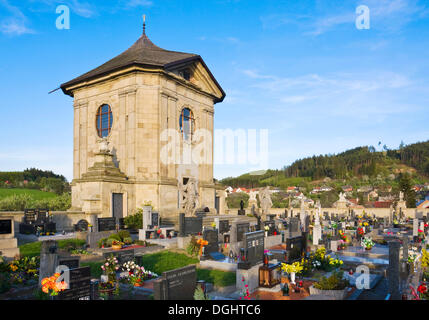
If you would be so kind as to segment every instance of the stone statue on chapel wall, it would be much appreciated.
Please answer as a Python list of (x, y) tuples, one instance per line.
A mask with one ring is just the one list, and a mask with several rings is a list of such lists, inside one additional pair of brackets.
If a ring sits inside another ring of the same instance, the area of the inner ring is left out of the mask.
[(199, 197), (197, 182), (195, 178), (190, 178), (188, 182), (184, 185), (180, 178), (178, 184), (180, 205), (180, 209), (184, 209), (185, 216), (192, 216), (195, 212), (195, 211), (198, 206), (198, 195)]
[(98, 141), (99, 151), (101, 153), (110, 153), (109, 147), (109, 143), (106, 137), (105, 137), (103, 138), (102, 138)]
[(400, 191), (399, 194), (399, 201), (404, 201), (404, 195), (403, 191)]
[(260, 202), (262, 210), (262, 214), (268, 214), (270, 209), (271, 209), (273, 203), (272, 203), (270, 191), (268, 186), (264, 188), (259, 192)]

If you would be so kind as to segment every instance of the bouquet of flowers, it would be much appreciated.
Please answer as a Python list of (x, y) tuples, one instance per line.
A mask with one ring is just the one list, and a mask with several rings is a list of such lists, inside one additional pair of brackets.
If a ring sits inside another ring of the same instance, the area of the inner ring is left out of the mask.
[(366, 250), (370, 250), (375, 244), (372, 240), (371, 238), (364, 238), (361, 241), (362, 248), (363, 246)]
[(108, 277), (109, 281), (116, 281), (116, 273), (119, 269), (119, 266), (117, 258), (112, 255), (111, 257), (107, 258), (105, 262), (101, 267), (101, 268), (105, 273)]
[(300, 262), (295, 262), (292, 264), (288, 264), (282, 263), (281, 270), (289, 274), (296, 273), (300, 273), (303, 269), (302, 264), (301, 266)]
[(334, 268), (339, 268), (342, 264), (343, 266), (343, 261), (339, 259), (336, 259), (329, 257), (329, 265), (333, 267)]
[(359, 235), (364, 235), (364, 232), (362, 227), (359, 227), (357, 230), (357, 231)]
[(59, 282), (58, 279), (60, 276), (60, 274), (56, 272), (53, 276), (45, 278), (41, 281), (42, 288), (42, 292), (43, 292), (50, 295), (51, 296), (56, 296), (60, 293), (59, 292), (63, 291), (67, 289), (67, 284), (63, 281)]

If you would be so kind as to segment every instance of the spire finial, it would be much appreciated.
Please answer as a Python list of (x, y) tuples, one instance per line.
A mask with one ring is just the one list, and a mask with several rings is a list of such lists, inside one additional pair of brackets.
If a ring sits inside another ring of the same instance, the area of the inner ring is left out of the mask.
[(146, 26), (146, 22), (145, 24), (146, 19), (146, 15), (144, 13), (143, 18), (143, 33), (145, 36)]

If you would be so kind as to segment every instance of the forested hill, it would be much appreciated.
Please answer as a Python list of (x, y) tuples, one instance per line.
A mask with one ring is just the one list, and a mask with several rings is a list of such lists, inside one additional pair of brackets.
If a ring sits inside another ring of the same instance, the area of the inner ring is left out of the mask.
[(402, 143), (398, 149), (388, 149), (385, 145), (382, 151), (377, 151), (371, 146), (359, 147), (334, 155), (320, 155), (297, 160), (289, 166), (285, 167), (280, 170), (268, 170), (265, 175), (255, 176), (246, 174), (236, 178), (226, 178), (221, 181), (224, 185), (248, 187), (257, 187), (267, 185), (282, 187), (304, 180), (309, 181), (323, 179), (327, 177), (334, 179), (348, 179), (354, 177), (361, 177), (366, 176), (370, 178), (381, 175), (386, 176), (400, 172), (405, 170), (414, 169), (419, 176), (425, 177), (429, 177), (429, 141), (411, 144), (406, 146)]

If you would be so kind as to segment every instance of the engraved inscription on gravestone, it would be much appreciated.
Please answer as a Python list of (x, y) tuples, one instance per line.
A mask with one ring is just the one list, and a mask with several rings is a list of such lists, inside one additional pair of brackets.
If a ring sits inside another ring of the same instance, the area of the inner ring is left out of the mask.
[(111, 231), (116, 230), (116, 218), (114, 217), (110, 217), (112, 218), (98, 218), (98, 230), (99, 232), (106, 231)]
[(240, 223), (242, 224), (237, 224), (237, 240), (238, 242), (243, 240), (244, 234), (248, 232), (250, 227), (250, 224), (248, 223)]
[(220, 220), (219, 223), (219, 233), (222, 234), (228, 232), (229, 232), (229, 221), (227, 220)]
[(58, 298), (60, 300), (89, 300), (91, 295), (90, 284), (91, 274), (91, 270), (89, 266), (85, 267), (69, 270), (69, 287), (64, 291), (59, 293)]
[(1, 220), (0, 221), (0, 234), (4, 235), (5, 234), (11, 234), (12, 232), (12, 220), (10, 219), (3, 219)]

